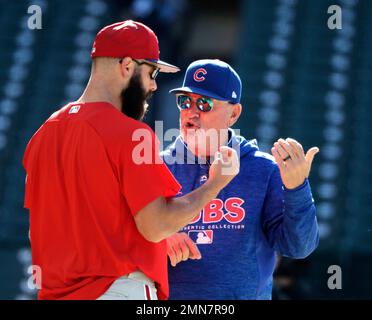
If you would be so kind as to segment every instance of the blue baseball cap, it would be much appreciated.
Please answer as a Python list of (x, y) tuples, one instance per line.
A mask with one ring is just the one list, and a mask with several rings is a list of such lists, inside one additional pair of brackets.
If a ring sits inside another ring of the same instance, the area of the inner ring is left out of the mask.
[(189, 93), (193, 93), (212, 98), (223, 101), (227, 101), (234, 104), (240, 102), (242, 85), (240, 77), (237, 73), (229, 64), (217, 59), (204, 59), (192, 62), (188, 67), (186, 71), (182, 87), (176, 88), (169, 91), (169, 92), (174, 93), (184, 92)]

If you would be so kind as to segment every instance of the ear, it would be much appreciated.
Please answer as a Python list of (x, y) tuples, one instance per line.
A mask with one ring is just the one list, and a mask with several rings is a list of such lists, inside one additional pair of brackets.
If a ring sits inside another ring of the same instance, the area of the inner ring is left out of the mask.
[(126, 58), (123, 58), (121, 63), (119, 63), (121, 75), (126, 79), (128, 79), (133, 75), (135, 68), (133, 60), (129, 57), (124, 57)]
[(234, 104), (233, 107), (230, 117), (229, 125), (230, 127), (234, 125), (236, 123), (240, 116), (242, 111), (242, 107), (240, 103), (236, 103), (238, 104)]

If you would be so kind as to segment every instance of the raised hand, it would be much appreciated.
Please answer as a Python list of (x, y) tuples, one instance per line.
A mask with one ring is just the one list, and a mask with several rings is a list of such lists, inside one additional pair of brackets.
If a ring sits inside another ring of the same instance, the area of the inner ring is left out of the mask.
[(213, 162), (209, 170), (209, 182), (213, 182), (214, 184), (218, 185), (221, 190), (224, 187), (239, 173), (240, 167), (240, 161), (237, 152), (233, 149), (226, 146), (222, 146), (216, 154)]
[(319, 152), (319, 147), (314, 147), (310, 148), (305, 155), (302, 145), (294, 139), (289, 138), (285, 139), (280, 139), (275, 143), (271, 150), (273, 156), (278, 164), (281, 176), (284, 186), (288, 189), (293, 189), (303, 184), (305, 180), (309, 175), (311, 167), (315, 154)]

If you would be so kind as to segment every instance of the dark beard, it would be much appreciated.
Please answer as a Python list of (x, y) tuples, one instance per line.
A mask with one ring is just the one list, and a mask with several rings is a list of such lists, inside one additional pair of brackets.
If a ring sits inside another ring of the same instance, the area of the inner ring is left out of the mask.
[(122, 112), (127, 116), (139, 121), (143, 120), (144, 117), (147, 110), (145, 106), (145, 101), (151, 96), (151, 92), (146, 93), (144, 88), (143, 88), (139, 73), (136, 72), (130, 80), (127, 88), (122, 90), (121, 96), (122, 106)]

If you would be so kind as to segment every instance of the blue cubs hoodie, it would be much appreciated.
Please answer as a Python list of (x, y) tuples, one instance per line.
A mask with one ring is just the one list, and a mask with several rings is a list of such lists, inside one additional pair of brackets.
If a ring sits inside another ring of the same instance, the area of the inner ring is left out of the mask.
[[(173, 267), (169, 264), (170, 299), (204, 300), (213, 299), (221, 300), (246, 299), (271, 299), (273, 276), (277, 254), (293, 258), (305, 258), (317, 247), (319, 239), (316, 211), (308, 179), (302, 185), (292, 190), (285, 189), (281, 180), (279, 169), (272, 156), (258, 150), (256, 140), (249, 141), (230, 130), (228, 145), (236, 150), (240, 156), (240, 172), (195, 218), (191, 223), (179, 231), (184, 232), (197, 244), (202, 256), (201, 260), (191, 260), (183, 261)], [(182, 186), (180, 196), (188, 193), (197, 188), (207, 180), (210, 164), (202, 159), (196, 158), (179, 136), (161, 155), (171, 171)]]

